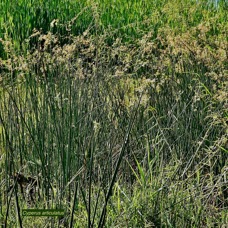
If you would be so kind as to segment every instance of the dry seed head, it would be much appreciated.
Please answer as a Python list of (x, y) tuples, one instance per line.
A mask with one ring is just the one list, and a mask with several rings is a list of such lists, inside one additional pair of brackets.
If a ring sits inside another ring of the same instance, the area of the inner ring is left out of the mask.
[(50, 24), (51, 29), (52, 28), (57, 25), (58, 25), (59, 21), (59, 19), (54, 19)]

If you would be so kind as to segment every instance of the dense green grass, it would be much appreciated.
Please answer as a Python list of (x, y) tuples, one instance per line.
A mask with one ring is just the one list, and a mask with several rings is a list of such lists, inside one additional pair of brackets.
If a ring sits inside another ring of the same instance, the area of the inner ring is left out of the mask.
[[(61, 1), (57, 0), (39, 1), (28, 0), (14, 1), (3, 0), (0, 4), (0, 37), (4, 39), (12, 38), (14, 42), (15, 47), (19, 49), (24, 48), (26, 49), (25, 40), (32, 34), (34, 29), (42, 30), (45, 34), (49, 31), (63, 35), (67, 35), (71, 34), (76, 35), (82, 34), (89, 27), (93, 32), (100, 33), (107, 31), (107, 29), (116, 30), (113, 37), (122, 37), (128, 41), (133, 38), (141, 35), (139, 31), (154, 31), (154, 37), (156, 37), (158, 30), (165, 25), (170, 27), (179, 31), (186, 31), (190, 26), (195, 26), (203, 21), (207, 21), (213, 18), (223, 25), (227, 20), (227, 16), (226, 12), (228, 1), (221, 1), (217, 9), (213, 4), (209, 4), (209, 1), (198, 1), (197, 5), (195, 1), (161, 1), (157, 0), (153, 1), (128, 1), (118, 0), (108, 1), (104, 0), (90, 1), (75, 1), (67, 0)], [(219, 29), (215, 27), (213, 33), (220, 33)], [(56, 26), (53, 20), (57, 20), (57, 24), (65, 26)], [(33, 46), (35, 41), (29, 44)], [(191, 7), (193, 3), (196, 7)], [(109, 37), (109, 41), (114, 39)], [(2, 52), (1, 56), (5, 56)]]
[[(227, 77), (227, 2), (222, 0), (217, 8), (207, 2), (169, 0), (165, 1), (96, 1), (96, 5), (91, 1), (19, 1), (0, 1), (0, 42), (1, 46), (0, 63), (0, 223), (13, 227), (43, 227), (45, 223), (50, 227), (143, 227), (213, 227), (228, 224), (227, 211)], [(16, 180), (11, 177), (16, 172), (22, 172), (26, 176), (32, 176), (38, 179), (40, 196), (34, 195), (35, 201), (31, 202), (27, 194), (24, 199)], [(31, 220), (21, 216), (21, 208), (64, 208), (66, 212), (65, 218), (35, 218)]]

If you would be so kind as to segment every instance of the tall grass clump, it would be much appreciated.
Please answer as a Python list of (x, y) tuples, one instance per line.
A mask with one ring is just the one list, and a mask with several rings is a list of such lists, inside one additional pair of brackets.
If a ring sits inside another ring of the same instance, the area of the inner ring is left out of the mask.
[[(227, 29), (225, 7), (225, 2), (214, 8), (209, 4), (205, 7), (205, 2), (161, 1), (125, 1), (115, 1), (114, 6), (107, 1), (90, 2), (52, 1), (37, 3), (22, 1), (9, 4), (6, 0), (2, 5), (7, 13), (0, 17), (1, 28), (0, 91), (0, 205), (1, 223), (5, 226), (33, 227), (47, 225), (51, 227), (120, 227), (208, 227), (227, 225), (227, 60)], [(21, 214), (21, 210), (26, 208), (65, 209), (65, 216), (60, 218), (34, 217), (32, 222)], [(28, 184), (21, 189), (16, 173), (22, 174), (29, 179), (36, 178), (36, 188), (32, 191)], [(20, 29), (22, 13), (23, 14), (25, 28)], [(14, 14), (11, 8), (16, 4), (19, 10)]]

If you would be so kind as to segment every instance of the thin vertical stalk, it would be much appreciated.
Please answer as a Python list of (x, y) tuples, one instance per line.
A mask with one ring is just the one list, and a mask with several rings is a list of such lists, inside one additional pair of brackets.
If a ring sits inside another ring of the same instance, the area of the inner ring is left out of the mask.
[(115, 183), (117, 174), (125, 151), (125, 149), (128, 143), (131, 130), (133, 126), (133, 124), (137, 114), (139, 106), (140, 105), (143, 93), (142, 93), (140, 97), (139, 101), (137, 105), (137, 107), (132, 117), (129, 122), (128, 128), (123, 145), (122, 146), (120, 153), (112, 179), (108, 190), (105, 198), (105, 202), (103, 206), (102, 212), (100, 218), (98, 227), (103, 227), (105, 222), (106, 210), (106, 206), (107, 208), (108, 201), (112, 194), (112, 190)]

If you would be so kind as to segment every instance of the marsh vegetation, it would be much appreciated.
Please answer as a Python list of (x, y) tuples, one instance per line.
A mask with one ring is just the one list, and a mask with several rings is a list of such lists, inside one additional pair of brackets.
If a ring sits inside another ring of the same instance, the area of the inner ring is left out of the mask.
[[(108, 1), (104, 0), (88, 1), (55, 0), (51, 1), (11, 1), (3, 0), (0, 4), (0, 213), (0, 225), (7, 227), (166, 227), (217, 227), (228, 224), (227, 211), (228, 204), (227, 173), (228, 169), (227, 160), (228, 76), (227, 47), (227, 1), (220, 1), (217, 7), (205, 1), (158, 0), (154, 1)], [(29, 208), (65, 209), (65, 217), (33, 217), (22, 217), (21, 210)]]

